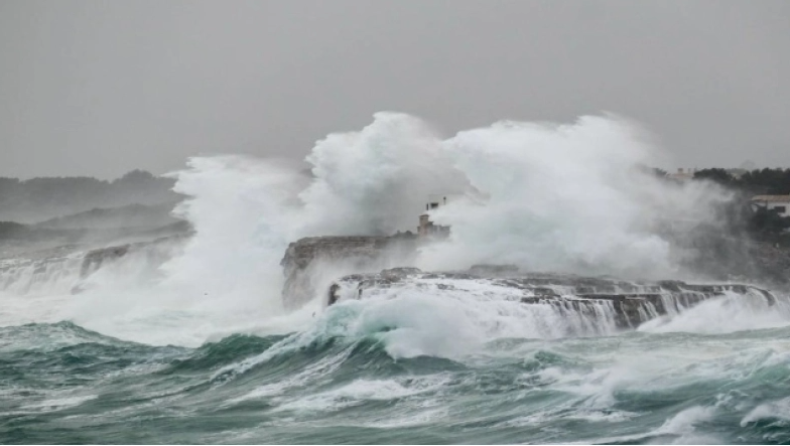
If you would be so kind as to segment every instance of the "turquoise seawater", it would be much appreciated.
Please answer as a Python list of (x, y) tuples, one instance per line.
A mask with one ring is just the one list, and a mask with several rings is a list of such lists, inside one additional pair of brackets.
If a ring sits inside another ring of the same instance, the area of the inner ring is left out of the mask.
[(318, 443), (341, 444), (366, 443), (786, 443), (790, 442), (790, 328), (775, 328), (716, 334), (624, 332), (613, 336), (547, 340), (512, 338), (496, 339), (468, 353), (405, 356), (392, 353), (393, 332), (404, 327), (378, 326), (352, 338), (338, 333), (331, 326), (344, 323), (340, 307), (319, 318), (314, 329), (281, 336), (234, 335), (194, 348), (137, 344), (104, 336), (68, 322), (0, 327), (0, 443)]

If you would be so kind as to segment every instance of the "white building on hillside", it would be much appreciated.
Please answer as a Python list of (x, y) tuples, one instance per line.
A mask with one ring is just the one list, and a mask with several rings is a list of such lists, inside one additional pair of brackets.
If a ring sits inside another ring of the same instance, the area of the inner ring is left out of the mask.
[(668, 173), (667, 176), (669, 178), (678, 181), (688, 181), (693, 179), (696, 169), (690, 169), (678, 168), (676, 173)]
[(790, 217), (790, 195), (759, 195), (752, 198), (752, 203), (756, 206), (765, 208), (771, 210), (776, 210), (781, 216)]

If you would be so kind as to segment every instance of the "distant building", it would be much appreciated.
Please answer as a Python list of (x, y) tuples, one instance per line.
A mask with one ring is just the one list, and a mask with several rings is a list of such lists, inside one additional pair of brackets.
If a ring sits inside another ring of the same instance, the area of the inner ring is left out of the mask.
[(777, 211), (781, 216), (790, 217), (790, 195), (759, 195), (752, 198), (752, 202), (754, 206)]
[(676, 172), (667, 174), (667, 178), (673, 179), (679, 181), (685, 181), (692, 180), (697, 169), (690, 169), (678, 168)]
[[(665, 177), (679, 181), (686, 181), (694, 179), (695, 174), (700, 171), (700, 169), (694, 168), (678, 168), (675, 173), (668, 173)], [(741, 168), (728, 168), (723, 170), (736, 179), (740, 179), (742, 176), (748, 172), (748, 170)]]

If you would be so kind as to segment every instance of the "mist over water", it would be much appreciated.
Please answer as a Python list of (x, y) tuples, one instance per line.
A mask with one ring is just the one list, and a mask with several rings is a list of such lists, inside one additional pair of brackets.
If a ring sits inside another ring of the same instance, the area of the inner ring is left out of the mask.
[[(425, 270), (463, 269), (479, 263), (513, 263), (525, 271), (614, 276), (625, 280), (689, 278), (694, 273), (681, 267), (685, 252), (670, 241), (666, 228), (716, 227), (715, 206), (730, 198), (726, 192), (702, 181), (678, 184), (661, 180), (648, 169), (664, 156), (643, 128), (618, 116), (586, 116), (570, 124), (503, 122), (445, 137), (414, 116), (380, 112), (361, 131), (333, 134), (318, 142), (307, 159), (311, 172), (292, 162), (231, 155), (191, 158), (185, 169), (174, 173), (176, 192), (187, 197), (173, 212), (193, 225), (192, 236), (141, 246), (80, 280), (79, 258), (9, 261), (0, 298), (0, 394), (6, 402), (0, 412), (0, 442), (146, 442), (375, 443), (382, 442), (585, 443), (790, 442), (788, 405), (790, 300), (776, 292), (774, 302), (759, 293), (729, 293), (690, 308), (679, 308), (627, 332), (617, 327), (605, 303), (589, 314), (568, 315), (551, 307), (521, 303), (523, 292), (472, 279), (426, 279), (376, 291), (368, 299), (343, 301), (325, 309), (324, 292), (299, 309), (289, 310), (282, 300), (283, 272), (280, 262), (289, 243), (311, 235), (387, 235), (415, 228), (430, 194), (448, 198), (448, 204), (430, 212), (433, 222), (453, 227), (449, 238), (422, 247), (414, 263)], [(327, 265), (320, 275), (346, 274), (341, 265)], [(68, 294), (76, 283), (84, 289), (77, 295)], [(129, 420), (146, 420), (130, 430)]]
[[(195, 234), (172, 251), (172, 256), (154, 267), (156, 278), (141, 280), (139, 265), (129, 266), (131, 259), (99, 275), (91, 291), (74, 298), (65, 315), (83, 326), (128, 339), (159, 344), (175, 342), (197, 345), (208, 339), (237, 331), (289, 332), (322, 311), (324, 291), (295, 318), (285, 310), (281, 294), (284, 278), (280, 262), (289, 243), (308, 236), (345, 235), (390, 235), (397, 231), (416, 231), (417, 219), (430, 195), (450, 197), (447, 205), (430, 212), (433, 221), (453, 227), (449, 239), (422, 247), (414, 265), (427, 270), (463, 269), (477, 263), (516, 263), (522, 270), (595, 275), (606, 274), (626, 279), (660, 279), (689, 277), (676, 260), (684, 253), (672, 249), (661, 228), (668, 223), (686, 225), (715, 224), (713, 206), (729, 197), (713, 185), (697, 182), (678, 184), (662, 181), (647, 168), (662, 157), (648, 133), (631, 121), (615, 116), (585, 116), (570, 124), (503, 122), (444, 138), (418, 117), (389, 112), (376, 114), (372, 123), (360, 131), (332, 134), (318, 142), (306, 160), (312, 169), (309, 176), (298, 163), (233, 155), (191, 158), (186, 169), (169, 174), (177, 180), (174, 191), (187, 197), (174, 211), (174, 215), (190, 222)], [(329, 264), (323, 281), (351, 272)]]
[(271, 161), (240, 157), (192, 158), (188, 169), (174, 174), (178, 180), (176, 191), (190, 197), (177, 212), (193, 223), (197, 232), (182, 256), (165, 266), (171, 277), (195, 284), (224, 292), (244, 285), (256, 291), (277, 280), (279, 261), (288, 243), (309, 235), (389, 235), (399, 231), (414, 231), (430, 195), (450, 196), (449, 204), (431, 212), (432, 221), (453, 227), (449, 240), (424, 249), (416, 264), (427, 269), (462, 269), (477, 263), (515, 263), (526, 270), (657, 278), (680, 273), (669, 242), (659, 230), (664, 224), (717, 225), (712, 207), (730, 197), (710, 183), (676, 184), (661, 180), (648, 169), (663, 156), (650, 142), (650, 136), (635, 123), (615, 116), (586, 116), (571, 124), (500, 122), (489, 127), (465, 131), (445, 140), (418, 118), (398, 113), (377, 113), (372, 123), (360, 131), (330, 135), (318, 143), (307, 158), (313, 177), (307, 180), (297, 167)]

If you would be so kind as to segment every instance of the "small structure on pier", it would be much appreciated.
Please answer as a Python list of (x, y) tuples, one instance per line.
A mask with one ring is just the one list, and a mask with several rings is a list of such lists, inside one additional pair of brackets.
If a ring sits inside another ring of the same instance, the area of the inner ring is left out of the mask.
[(418, 235), (422, 238), (428, 237), (437, 238), (445, 238), (449, 236), (450, 228), (449, 226), (436, 225), (430, 220), (430, 216), (428, 212), (438, 209), (439, 207), (447, 205), (448, 201), (448, 195), (429, 195), (429, 199), (426, 205), (425, 213), (419, 216)]

